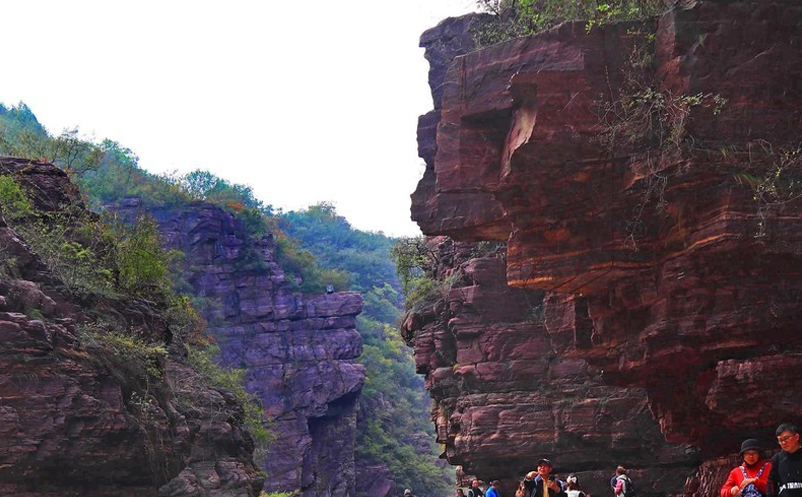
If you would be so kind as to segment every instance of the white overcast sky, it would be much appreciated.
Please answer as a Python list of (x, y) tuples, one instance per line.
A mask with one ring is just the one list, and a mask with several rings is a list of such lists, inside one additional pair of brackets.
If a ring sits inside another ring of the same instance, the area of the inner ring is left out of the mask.
[(397, 236), (418, 234), (417, 226), (409, 220), (409, 198), (424, 170), (416, 148), (416, 118), (433, 107), (427, 83), (428, 65), (418, 44), (420, 34), (443, 19), (475, 10), (475, 0), (246, 1), (153, 1), (25, 0), (0, 3), (3, 44), (0, 102), (8, 106), (24, 101), (53, 135), (75, 125), (92, 140), (113, 139), (139, 154), (141, 167), (153, 172), (208, 170), (234, 183), (249, 184), (263, 202), (289, 210), (300, 209), (320, 201), (331, 201), (355, 228)]

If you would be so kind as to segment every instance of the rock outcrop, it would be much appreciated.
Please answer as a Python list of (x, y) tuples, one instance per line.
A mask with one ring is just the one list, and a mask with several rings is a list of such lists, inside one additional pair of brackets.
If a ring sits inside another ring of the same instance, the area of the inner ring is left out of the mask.
[[(165, 309), (157, 302), (108, 296), (100, 302), (79, 301), (61, 291), (63, 282), (6, 223), (0, 212), (0, 434), (0, 494), (27, 497), (78, 496), (167, 496), (214, 495), (240, 497), (256, 496), (264, 483), (252, 461), (253, 442), (242, 426), (242, 407), (225, 391), (211, 388), (177, 356), (154, 356), (153, 373), (143, 372), (137, 359), (96, 343), (83, 331), (88, 328), (113, 326), (152, 345), (170, 345), (170, 330), (157, 311)], [(0, 174), (11, 175), (33, 193), (37, 210), (47, 212), (84, 211), (78, 192), (63, 172), (49, 164), (0, 157)]]
[(591, 324), (563, 302), (546, 302), (547, 294), (539, 290), (517, 289), (506, 285), (504, 244), (488, 249), (480, 243), (456, 243), (442, 236), (428, 240), (439, 261), (437, 279), (450, 282), (441, 298), (407, 317), (402, 329), (408, 343), (414, 347), (417, 371), (426, 375), (426, 385), (437, 404), (434, 413), (439, 443), (445, 444), (448, 461), (461, 465), (464, 473), (503, 481), (505, 492), (514, 493), (517, 479), (532, 469), (537, 457), (549, 456), (554, 462), (556, 473), (576, 472), (586, 492), (599, 495), (608, 492), (609, 475), (617, 463), (632, 467), (642, 492), (666, 494), (675, 492), (701, 460), (697, 451), (687, 445), (666, 443), (648, 409), (646, 392), (639, 388), (623, 388), (605, 385), (599, 371), (573, 352), (573, 341), (588, 331)]
[[(544, 291), (544, 331), (509, 329), (493, 323), (510, 321), (490, 305), (487, 320), (467, 327), (477, 337), (461, 346), (460, 337), (466, 334), (459, 306), (446, 334), (457, 336), (451, 348), (465, 359), (431, 360), (443, 332), (428, 319), (407, 325), (434, 396), (454, 397), (459, 390), (444, 388), (453, 376), (481, 383), (456, 401), (456, 410), (437, 423), (457, 433), (443, 433), (451, 460), (467, 464), (485, 477), (479, 458), (501, 457), (498, 426), (516, 410), (495, 408), (503, 389), (517, 389), (515, 367), (492, 364), (493, 342), (518, 333), (520, 361), (539, 348), (550, 348), (557, 364), (570, 363), (606, 396), (625, 391), (646, 402), (668, 442), (692, 446), (705, 461), (683, 489), (675, 479), (662, 492), (708, 495), (723, 478), (724, 460), (744, 438), (760, 437), (768, 448), (777, 423), (801, 418), (802, 402), (767, 392), (800, 386), (791, 372), (802, 351), (802, 341), (794, 326), (801, 316), (802, 208), (797, 191), (802, 117), (799, 36), (802, 7), (790, 0), (765, 2), (712, 0), (687, 3), (650, 22), (614, 24), (587, 31), (583, 23), (565, 23), (545, 33), (517, 39), (455, 58), (437, 86), (443, 97), (419, 125), (419, 150), (428, 167), (413, 197), (412, 215), (426, 235), (447, 235), (458, 241), (506, 241), (506, 281), (521, 291)], [(545, 429), (554, 421), (545, 416), (524, 430), (511, 423), (503, 436), (511, 439), (523, 430), (531, 458), (560, 447), (562, 430)], [(653, 41), (654, 49), (637, 87), (632, 87), (632, 55)], [(520, 363), (530, 379), (556, 374), (546, 363)], [(444, 50), (431, 40), (455, 38), (441, 25), (423, 36), (424, 45)], [(641, 105), (655, 105), (633, 119), (631, 111), (610, 115), (641, 98)], [(530, 397), (532, 404), (557, 408), (547, 393)], [(627, 439), (626, 412), (611, 411), (611, 421), (624, 422), (620, 437)], [(633, 139), (608, 143), (618, 131)], [(468, 263), (480, 278), (484, 262)], [(464, 414), (481, 407), (485, 415)], [(449, 360), (460, 365), (448, 372)], [(680, 459), (682, 468), (695, 459)], [(470, 439), (489, 444), (478, 447)]]
[[(362, 295), (356, 292), (339, 292), (308, 296), (296, 291), (274, 259), (277, 248), (272, 235), (259, 240), (250, 239), (241, 223), (232, 215), (210, 204), (198, 203), (185, 208), (148, 208), (147, 212), (159, 225), (166, 246), (186, 254), (184, 279), (203, 301), (203, 314), (208, 323), (208, 332), (218, 340), (224, 362), (235, 367), (247, 368), (247, 388), (261, 399), (268, 415), (273, 421), (270, 429), (277, 437), (260, 463), (267, 473), (266, 490), (271, 491), (299, 491), (309, 497), (352, 496), (355, 491), (354, 446), (356, 423), (356, 405), (365, 376), (364, 367), (356, 361), (362, 350), (361, 338), (355, 327), (355, 318), (362, 310)], [(122, 209), (130, 217), (143, 210), (136, 199), (131, 199)]]

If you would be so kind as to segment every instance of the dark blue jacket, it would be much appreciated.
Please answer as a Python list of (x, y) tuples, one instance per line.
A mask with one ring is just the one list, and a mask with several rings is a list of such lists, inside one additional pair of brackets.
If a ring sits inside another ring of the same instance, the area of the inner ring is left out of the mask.
[[(527, 497), (541, 497), (542, 495), (544, 483), (540, 475), (538, 475), (533, 479), (523, 479)], [(555, 480), (560, 490), (556, 491), (548, 487), (548, 493), (549, 497), (556, 497), (564, 492), (564, 485), (562, 481), (558, 479)]]

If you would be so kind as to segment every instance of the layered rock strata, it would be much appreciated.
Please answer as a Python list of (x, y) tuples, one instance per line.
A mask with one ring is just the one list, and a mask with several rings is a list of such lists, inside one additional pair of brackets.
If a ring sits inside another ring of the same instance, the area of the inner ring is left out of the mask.
[[(172, 339), (166, 322), (158, 315), (159, 304), (141, 299), (121, 300), (108, 295), (103, 302), (79, 302), (62, 291), (61, 281), (5, 222), (0, 211), (0, 443), (0, 494), (24, 497), (79, 496), (173, 496), (210, 495), (245, 497), (257, 495), (263, 484), (252, 461), (253, 442), (242, 426), (242, 408), (226, 391), (212, 389), (176, 356), (161, 359), (158, 379), (151, 374), (147, 390), (142, 390), (136, 360), (91, 344), (92, 339), (81, 331), (88, 327), (109, 327), (97, 317), (116, 318), (115, 326), (150, 343), (168, 345)], [(37, 211), (51, 212), (83, 208), (78, 191), (63, 172), (48, 164), (0, 157), (0, 174), (11, 176), (33, 193)]]
[[(247, 388), (261, 399), (272, 422), (270, 429), (277, 437), (260, 463), (268, 475), (265, 488), (270, 491), (299, 491), (310, 497), (347, 496), (355, 493), (354, 445), (356, 424), (356, 404), (364, 379), (364, 367), (356, 361), (362, 350), (362, 340), (355, 327), (355, 318), (362, 310), (362, 295), (353, 291), (307, 296), (295, 290), (275, 261), (276, 245), (271, 235), (260, 240), (250, 239), (241, 223), (231, 214), (209, 204), (199, 203), (184, 209), (148, 208), (148, 213), (158, 222), (166, 246), (186, 253), (186, 282), (203, 301), (203, 313), (208, 322), (208, 331), (218, 340), (224, 362), (235, 367), (247, 368)], [(132, 198), (122, 210), (132, 217), (142, 210), (138, 201)]]
[(644, 493), (675, 493), (685, 482), (686, 476), (699, 464), (699, 454), (687, 445), (666, 443), (648, 409), (646, 393), (643, 389), (606, 386), (599, 371), (573, 353), (572, 339), (590, 327), (574, 309), (562, 302), (552, 302), (546, 315), (546, 294), (542, 291), (507, 287), (503, 247), (489, 251), (474, 243), (456, 243), (444, 236), (428, 240), (439, 261), (437, 280), (450, 282), (441, 298), (408, 315), (402, 329), (406, 340), (414, 347), (417, 371), (426, 375), (426, 385), (437, 404), (434, 412), (438, 441), (445, 445), (449, 463), (462, 465), (464, 473), (503, 481), (506, 491), (514, 493), (518, 479), (532, 469), (537, 457), (551, 457), (557, 473), (577, 472), (586, 492), (600, 494), (606, 493), (611, 469), (618, 463), (633, 467)]
[[(455, 58), (444, 75), (438, 115), (420, 120), (419, 149), (428, 166), (413, 198), (412, 215), (426, 235), (448, 235), (458, 240), (507, 241), (507, 283), (518, 288), (545, 291), (545, 323), (556, 357), (580, 359), (597, 368), (605, 385), (645, 390), (650, 410), (668, 441), (695, 446), (707, 461), (684, 489), (688, 494), (710, 492), (723, 472), (712, 462), (733, 452), (742, 438), (759, 437), (768, 445), (779, 421), (800, 419), (802, 404), (790, 398), (766, 395), (779, 387), (792, 391), (800, 385), (791, 372), (802, 351), (802, 340), (794, 328), (799, 319), (802, 207), (793, 190), (802, 119), (799, 37), (802, 9), (795, 1), (706, 1), (674, 9), (652, 22), (611, 25), (587, 31), (583, 23), (567, 23), (539, 35), (521, 38)], [(654, 48), (638, 87), (627, 84), (633, 70), (631, 56), (653, 40)], [(638, 100), (658, 107), (640, 123), (608, 113)], [(599, 138), (619, 130), (642, 138), (602, 148)], [(532, 448), (541, 453), (559, 438), (543, 436)], [(475, 456), (455, 444), (450, 456), (463, 461)], [(439, 36), (437, 27), (422, 37), (430, 43)]]

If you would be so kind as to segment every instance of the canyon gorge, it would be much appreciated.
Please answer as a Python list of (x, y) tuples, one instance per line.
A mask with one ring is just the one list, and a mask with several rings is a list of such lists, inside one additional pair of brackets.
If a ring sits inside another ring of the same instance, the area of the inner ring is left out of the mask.
[[(744, 438), (758, 438), (769, 452), (779, 422), (800, 422), (802, 403), (792, 395), (800, 382), (792, 373), (802, 357), (802, 337), (795, 326), (802, 316), (802, 87), (801, 6), (790, 0), (686, 0), (654, 19), (589, 25), (570, 21), (543, 32), (479, 48), (474, 33), (494, 20), (488, 13), (446, 19), (422, 35), (434, 109), (418, 120), (418, 152), (427, 167), (411, 199), (411, 215), (423, 233), (429, 293), (409, 303), (399, 329), (431, 398), (435, 437), (462, 486), (471, 478), (500, 479), (506, 497), (541, 456), (552, 459), (559, 477), (575, 471), (587, 493), (605, 496), (615, 466), (626, 465), (643, 496), (716, 496)], [(303, 280), (279, 263), (279, 228), (252, 236), (241, 204), (195, 200), (184, 204), (127, 193), (108, 203), (82, 194), (75, 183), (100, 174), (37, 159), (0, 156), (0, 494), (27, 497), (84, 496), (194, 496), (257, 497), (263, 490), (312, 497), (384, 497), (403, 491), (386, 463), (357, 459), (358, 421), (373, 416), (393, 420), (409, 405), (378, 392), (364, 403), (371, 380), (359, 356), (400, 343), (396, 330), (380, 322), (372, 343), (357, 330), (357, 318), (372, 301), (360, 292), (321, 287), (302, 292)], [(173, 308), (164, 292), (146, 286), (129, 294), (107, 287), (89, 292), (85, 287), (123, 278), (100, 270), (98, 281), (86, 281), (97, 268), (88, 248), (104, 254), (111, 243), (95, 212), (116, 213), (131, 223), (143, 216), (153, 220), (165, 249), (175, 250), (174, 284), (196, 304), (225, 366), (244, 369), (246, 388), (261, 400), (273, 439), (266, 449), (249, 433), (242, 401), (227, 388), (216, 386), (191, 367), (186, 332), (167, 317)], [(399, 454), (426, 453), (432, 442), (416, 427)], [(19, 203), (9, 185), (23, 187), (35, 211)], [(121, 149), (99, 147), (106, 169)], [(408, 360), (408, 353), (380, 356), (375, 361)], [(35, 243), (51, 243), (51, 257), (34, 249)], [(10, 134), (0, 125), (3, 155)], [(386, 331), (396, 342), (380, 342)]]

